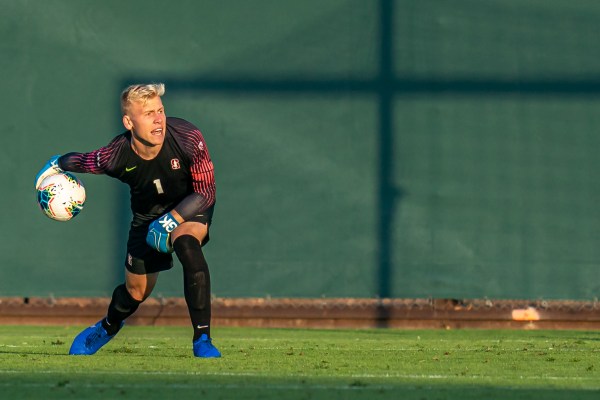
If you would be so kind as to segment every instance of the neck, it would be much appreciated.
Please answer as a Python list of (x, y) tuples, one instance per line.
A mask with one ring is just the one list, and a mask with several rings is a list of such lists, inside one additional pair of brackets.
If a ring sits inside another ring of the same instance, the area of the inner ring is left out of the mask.
[(132, 135), (131, 143), (131, 147), (134, 152), (142, 159), (149, 160), (153, 159), (157, 156), (161, 149), (163, 145), (153, 145), (149, 143), (145, 143), (141, 140)]

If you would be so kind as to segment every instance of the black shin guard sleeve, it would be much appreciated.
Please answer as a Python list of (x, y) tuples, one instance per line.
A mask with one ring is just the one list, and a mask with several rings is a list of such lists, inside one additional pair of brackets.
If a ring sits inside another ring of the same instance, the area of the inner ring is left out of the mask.
[(211, 299), (210, 276), (208, 266), (202, 251), (200, 243), (196, 238), (190, 235), (182, 235), (176, 239), (173, 245), (175, 252), (183, 267), (184, 283), (184, 293), (190, 316), (194, 329), (194, 340), (200, 337), (201, 333), (206, 333), (210, 337)]
[(142, 302), (133, 298), (129, 293), (124, 283), (115, 288), (108, 310), (106, 321), (112, 326), (120, 326), (121, 322), (123, 321), (135, 312), (141, 303)]

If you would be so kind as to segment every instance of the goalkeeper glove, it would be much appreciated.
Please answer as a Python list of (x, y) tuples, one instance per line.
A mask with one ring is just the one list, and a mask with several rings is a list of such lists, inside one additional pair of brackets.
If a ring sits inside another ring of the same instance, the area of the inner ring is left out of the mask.
[(173, 253), (173, 248), (170, 239), (170, 234), (179, 224), (171, 213), (167, 213), (150, 224), (146, 238), (146, 242), (149, 246), (158, 251), (164, 253)]
[(35, 185), (36, 191), (43, 180), (48, 177), (63, 172), (63, 171), (58, 165), (58, 160), (60, 157), (60, 155), (56, 155), (50, 158), (50, 159), (38, 173), (35, 178)]

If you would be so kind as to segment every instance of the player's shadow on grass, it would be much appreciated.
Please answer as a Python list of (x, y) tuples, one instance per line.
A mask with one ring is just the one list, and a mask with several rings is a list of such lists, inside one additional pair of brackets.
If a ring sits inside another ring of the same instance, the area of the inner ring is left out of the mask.
[[(309, 93), (316, 96), (355, 95), (359, 97), (366, 95), (375, 96), (378, 107), (378, 127), (374, 127), (373, 131), (378, 132), (377, 155), (378, 162), (377, 171), (377, 202), (376, 241), (378, 248), (375, 262), (378, 267), (376, 272), (374, 293), (376, 297), (385, 298), (392, 296), (391, 283), (393, 279), (393, 225), (402, 191), (393, 176), (394, 151), (393, 100), (397, 90), (395, 86), (393, 72), (393, 30), (392, 21), (395, 1), (391, 0), (379, 0), (379, 73), (374, 79), (305, 79), (301, 77), (295, 78), (275, 79), (246, 77), (222, 78), (217, 76), (207, 77), (191, 77), (163, 79), (171, 94), (200, 93), (204, 95), (217, 94), (234, 94), (238, 96), (280, 96), (284, 94), (291, 96), (304, 96)], [(145, 80), (138, 76), (124, 78), (118, 87), (124, 87), (130, 84)], [(117, 219), (126, 220), (127, 210), (123, 209)], [(119, 247), (124, 239), (121, 234), (116, 235)], [(120, 204), (125, 204), (123, 191), (118, 198)], [(381, 318), (385, 319), (386, 315), (382, 310)], [(147, 81), (155, 81), (151, 76)]]

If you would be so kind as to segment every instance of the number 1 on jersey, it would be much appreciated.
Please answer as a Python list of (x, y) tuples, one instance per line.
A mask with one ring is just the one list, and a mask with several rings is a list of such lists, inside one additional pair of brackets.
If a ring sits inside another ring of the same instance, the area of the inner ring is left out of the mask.
[(164, 194), (164, 189), (163, 191), (162, 185), (160, 181), (160, 179), (156, 179), (152, 182), (155, 184), (158, 194)]

